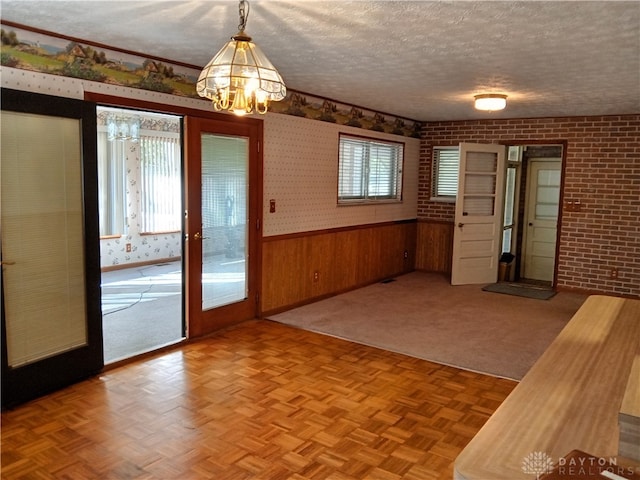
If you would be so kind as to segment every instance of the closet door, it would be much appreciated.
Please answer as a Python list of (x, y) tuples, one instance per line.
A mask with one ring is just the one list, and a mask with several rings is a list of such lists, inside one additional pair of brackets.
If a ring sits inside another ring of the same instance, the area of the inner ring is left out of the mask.
[(6, 406), (19, 403), (98, 372), (103, 367), (100, 304), (97, 199), (95, 105), (80, 101), (7, 90), (2, 90), (0, 179), (1, 191), (1, 221), (0, 228), (2, 263), (2, 404)]

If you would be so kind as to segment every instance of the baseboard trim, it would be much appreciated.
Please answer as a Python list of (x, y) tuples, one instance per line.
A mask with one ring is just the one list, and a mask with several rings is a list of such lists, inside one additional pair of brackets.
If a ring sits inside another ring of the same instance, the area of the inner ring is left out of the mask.
[(122, 264), (106, 266), (101, 268), (101, 272), (107, 272), (125, 269), (131, 268), (135, 268), (158, 264), (163, 263), (179, 261), (183, 257), (177, 256), (176, 257), (162, 258), (141, 262), (122, 263)]

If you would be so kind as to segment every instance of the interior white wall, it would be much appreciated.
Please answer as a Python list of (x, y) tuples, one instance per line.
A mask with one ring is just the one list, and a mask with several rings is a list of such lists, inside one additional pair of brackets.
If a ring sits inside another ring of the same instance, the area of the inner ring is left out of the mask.
[[(417, 215), (418, 173), (420, 145), (419, 139), (400, 136), (282, 114), (267, 114), (264, 121), (264, 147), (263, 236), (270, 236), (398, 220), (415, 219)], [(402, 203), (366, 204), (343, 206), (337, 206), (337, 191), (339, 136), (340, 132), (350, 134), (397, 142), (404, 142), (403, 199)], [(277, 204), (275, 213), (269, 213), (271, 199)]]

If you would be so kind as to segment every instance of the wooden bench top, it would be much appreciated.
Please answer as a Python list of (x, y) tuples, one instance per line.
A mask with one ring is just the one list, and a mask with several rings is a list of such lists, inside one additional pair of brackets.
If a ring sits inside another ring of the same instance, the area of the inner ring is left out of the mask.
[(595, 295), (589, 297), (574, 316), (513, 391), (456, 459), (454, 469), (454, 480), (532, 480), (535, 476), (523, 471), (523, 460), (534, 452), (543, 452), (556, 462), (573, 450), (580, 450), (596, 456), (616, 457), (618, 453), (618, 417), (635, 356), (640, 350), (640, 300)]
[(620, 414), (627, 417), (640, 420), (640, 349), (636, 354), (632, 367), (625, 394), (623, 398)]

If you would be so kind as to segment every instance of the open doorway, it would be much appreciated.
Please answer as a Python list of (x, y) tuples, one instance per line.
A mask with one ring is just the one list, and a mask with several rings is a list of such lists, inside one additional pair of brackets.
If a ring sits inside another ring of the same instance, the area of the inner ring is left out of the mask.
[(561, 182), (563, 149), (562, 145), (527, 145), (523, 146), (509, 146), (505, 187), (504, 220), (502, 246), (502, 267), (503, 280), (534, 284), (549, 287), (553, 286), (555, 268), (557, 235), (560, 210)]
[(180, 341), (185, 338), (183, 261), (182, 148), (181, 117), (177, 116), (115, 108), (97, 107), (98, 151), (99, 214), (104, 355), (104, 363), (109, 364)]

